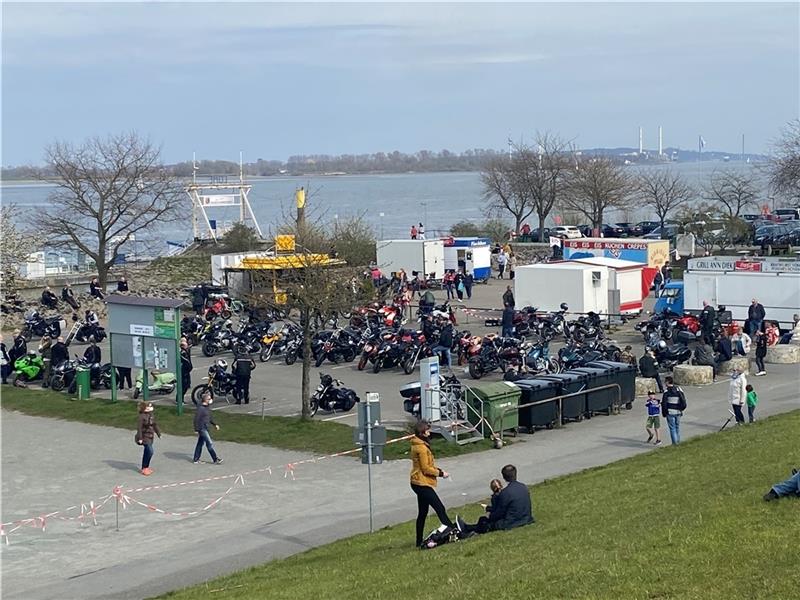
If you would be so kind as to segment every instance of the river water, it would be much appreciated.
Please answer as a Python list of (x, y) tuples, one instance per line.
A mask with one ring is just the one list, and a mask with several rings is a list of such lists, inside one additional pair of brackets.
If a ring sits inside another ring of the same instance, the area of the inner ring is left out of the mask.
[[(412, 224), (423, 222), (428, 233), (437, 232), (445, 233), (453, 223), (464, 220), (479, 222), (485, 218), (485, 206), (479, 172), (458, 172), (454, 173), (419, 173), (376, 175), (348, 175), (306, 178), (302, 177), (278, 177), (250, 179), (251, 190), (249, 200), (265, 236), (272, 232), (294, 212), (294, 192), (297, 187), (303, 186), (310, 190), (308, 205), (320, 222), (330, 223), (359, 214), (372, 226), (377, 237), (383, 239), (406, 237)], [(46, 184), (4, 182), (0, 189), (3, 203), (12, 203), (24, 208), (24, 212), (46, 206), (53, 187)], [(698, 162), (694, 163), (672, 163), (669, 167), (681, 173), (689, 183), (698, 188), (709, 179), (715, 170), (727, 169), (742, 173), (758, 175), (758, 166), (736, 162)], [(192, 239), (192, 232), (188, 219), (177, 223), (166, 224), (150, 235), (166, 240), (185, 241)], [(636, 208), (626, 212), (609, 211), (605, 220), (609, 222), (622, 221), (636, 221), (655, 218), (647, 209)], [(209, 216), (221, 225), (235, 220), (238, 209), (219, 208), (211, 211)], [(630, 170), (635, 173), (640, 167), (631, 165)], [(536, 227), (535, 217), (530, 220), (531, 227)], [(190, 202), (186, 196), (187, 218)], [(765, 201), (766, 193), (760, 200)]]

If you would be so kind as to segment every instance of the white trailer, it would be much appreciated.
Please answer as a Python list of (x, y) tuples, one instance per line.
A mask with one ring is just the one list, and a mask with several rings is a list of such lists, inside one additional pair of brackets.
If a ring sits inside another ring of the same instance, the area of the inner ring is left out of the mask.
[(444, 253), (445, 269), (455, 271), (462, 268), (465, 273), (471, 273), (475, 281), (488, 281), (491, 277), (491, 242), (490, 238), (466, 237), (452, 237), (444, 239)]
[(514, 287), (515, 302), (517, 307), (532, 306), (544, 311), (558, 311), (561, 303), (566, 302), (573, 313), (586, 313), (590, 311), (604, 315), (608, 314), (609, 268), (604, 266), (590, 265), (573, 262), (552, 263), (518, 266), (515, 272)]
[(641, 313), (643, 307), (643, 300), (648, 294), (647, 287), (643, 286), (643, 280), (642, 275), (645, 264), (631, 261), (598, 256), (574, 259), (573, 262), (578, 262), (584, 264), (604, 266), (609, 267), (609, 290), (619, 290), (619, 314), (630, 315)]
[(377, 266), (387, 277), (390, 273), (404, 270), (411, 279), (416, 271), (422, 278), (442, 280), (444, 273), (445, 266), (444, 251), (444, 242), (440, 239), (434, 240), (383, 240), (376, 243)]
[(793, 258), (763, 257), (751, 258), (728, 257), (691, 258), (684, 273), (683, 290), (683, 310), (692, 313), (701, 310), (704, 299), (714, 306), (723, 305), (730, 311), (734, 320), (743, 321), (747, 319), (748, 308), (755, 297), (764, 306), (767, 319), (779, 321), (782, 330), (791, 326), (793, 314), (800, 312), (800, 260)]

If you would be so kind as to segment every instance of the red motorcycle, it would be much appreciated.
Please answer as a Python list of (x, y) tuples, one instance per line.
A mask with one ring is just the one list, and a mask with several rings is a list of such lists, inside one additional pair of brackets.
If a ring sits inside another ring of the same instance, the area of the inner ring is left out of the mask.
[(209, 321), (211, 321), (218, 317), (221, 317), (226, 320), (231, 318), (232, 314), (227, 296), (215, 295), (211, 295), (206, 305), (206, 309), (204, 313), (205, 318)]

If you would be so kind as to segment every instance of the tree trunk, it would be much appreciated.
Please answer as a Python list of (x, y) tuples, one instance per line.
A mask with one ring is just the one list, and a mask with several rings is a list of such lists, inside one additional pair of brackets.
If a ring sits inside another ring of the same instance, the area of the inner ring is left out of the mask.
[(110, 266), (105, 262), (103, 253), (101, 256), (103, 260), (96, 261), (96, 265), (98, 276), (98, 282), (101, 289), (105, 292), (106, 287), (107, 283)]
[(312, 359), (311, 344), (311, 315), (309, 309), (304, 309), (301, 314), (303, 318), (303, 352), (302, 365), (301, 388), (301, 398), (302, 402), (301, 415), (301, 420), (306, 420), (310, 419), (310, 373)]
[[(539, 221), (538, 234), (538, 241), (541, 243), (545, 242), (544, 238), (545, 220), (546, 217), (540, 212), (537, 215)], [(549, 239), (548, 242), (549, 244)]]

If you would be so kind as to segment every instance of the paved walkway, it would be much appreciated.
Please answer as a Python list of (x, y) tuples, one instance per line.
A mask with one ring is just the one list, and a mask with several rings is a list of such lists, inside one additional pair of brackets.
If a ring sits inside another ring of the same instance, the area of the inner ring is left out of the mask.
[[(108, 495), (116, 484), (128, 488), (169, 483), (274, 466), (273, 473), (249, 476), (221, 504), (197, 517), (167, 517), (133, 505), (120, 513), (120, 529), (116, 531), (113, 502), (99, 514), (97, 526), (49, 521), (45, 532), (29, 527), (14, 533), (2, 548), (3, 598), (45, 599), (142, 598), (201, 581), (357, 533), (368, 529), (366, 468), (353, 458), (338, 458), (297, 466), (294, 479), (278, 466), (310, 457), (268, 448), (220, 442), (216, 447), (225, 461), (224, 465), (191, 464), (194, 439), (167, 436), (157, 442), (153, 476), (145, 479), (135, 471), (141, 453), (129, 431), (2, 413), (3, 521), (38, 515)], [(491, 451), (439, 461), (453, 476), (451, 481), (441, 481), (439, 492), (448, 507), (484, 499), (489, 479), (497, 476), (503, 463), (516, 463), (522, 480), (530, 484), (654, 449), (644, 443), (644, 411), (641, 402), (634, 409), (612, 417), (599, 417), (555, 431), (542, 431), (500, 451)], [(408, 488), (408, 461), (396, 461), (375, 467), (376, 528), (410, 519), (415, 515), (415, 502)], [(685, 438), (718, 430), (727, 417), (726, 382), (687, 391), (689, 407), (682, 423)], [(755, 378), (761, 400), (760, 417), (800, 408), (797, 365), (771, 366), (769, 378)], [(201, 508), (225, 491), (233, 480), (226, 480), (129, 494), (133, 497), (167, 510), (186, 511)]]

